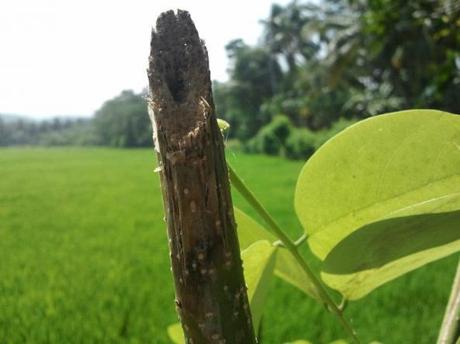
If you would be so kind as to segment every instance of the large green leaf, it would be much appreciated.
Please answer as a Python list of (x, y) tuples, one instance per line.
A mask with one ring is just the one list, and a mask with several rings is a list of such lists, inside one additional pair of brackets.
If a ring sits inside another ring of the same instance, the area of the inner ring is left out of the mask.
[(338, 289), (350, 299), (356, 299), (365, 295), (370, 291), (389, 280), (432, 261), (456, 252), (460, 250), (460, 210), (456, 209), (460, 203), (460, 193), (420, 204), (403, 210), (392, 215), (398, 216), (392, 217), (366, 225), (351, 234), (337, 245), (329, 254), (325, 260), (322, 275), (324, 281), (333, 288)]
[(295, 205), (300, 221), (309, 235), (308, 243), (315, 254), (325, 261), (323, 278), (332, 287), (339, 290), (348, 298), (355, 299), (363, 296), (378, 286), (404, 273), (429, 262), (460, 250), (460, 232), (458, 214), (460, 205), (460, 116), (432, 110), (413, 110), (378, 116), (361, 122), (347, 129), (326, 143), (305, 165), (300, 175), (296, 190)]
[(269, 283), (272, 277), (276, 260), (276, 256), (277, 248), (272, 245), (267, 241), (259, 241), (246, 248), (241, 254), (243, 262), (245, 281), (248, 288), (248, 295), (254, 328), (257, 334), (263, 313), (265, 302), (268, 295), (268, 291)]
[[(308, 276), (300, 266), (290, 252), (284, 248), (280, 248), (278, 251), (275, 269), (275, 275), (296, 287), (307, 294), (318, 300), (321, 300), (317, 294), (314, 286), (311, 282)], [(239, 209), (235, 208), (235, 216), (237, 225), (239, 241), (241, 250), (245, 249), (253, 243), (259, 240), (266, 240), (273, 243), (273, 242), (277, 241), (276, 237), (254, 220)]]

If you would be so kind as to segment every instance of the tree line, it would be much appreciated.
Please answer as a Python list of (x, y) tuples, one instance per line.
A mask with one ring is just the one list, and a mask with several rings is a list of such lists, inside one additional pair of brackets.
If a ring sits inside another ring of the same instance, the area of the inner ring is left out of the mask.
[[(410, 108), (434, 108), (460, 114), (460, 7), (457, 1), (451, 0), (324, 0), (319, 3), (295, 0), (285, 5), (272, 4), (269, 17), (262, 21), (263, 33), (257, 45), (249, 45), (239, 38), (226, 44), (226, 51), (230, 61), (228, 82), (214, 82), (214, 95), (218, 116), (230, 122), (229, 139), (236, 139), (246, 151), (285, 155), (289, 157), (304, 157), (337, 131), (359, 119), (385, 112)], [(151, 129), (146, 109), (144, 94), (137, 94), (131, 91), (123, 91), (119, 96), (106, 102), (96, 113), (92, 121), (72, 124), (72, 128), (59, 130), (61, 142), (106, 145), (118, 147), (151, 146)], [(48, 133), (39, 142), (52, 143), (59, 142), (58, 138)], [(5, 144), (4, 127), (10, 125), (0, 122), (0, 144)], [(77, 140), (78, 132), (86, 137)], [(17, 136), (12, 142), (20, 142)]]
[(293, 1), (285, 6), (272, 5), (269, 17), (261, 23), (265, 29), (258, 45), (252, 47), (239, 38), (225, 46), (231, 63), (229, 82), (215, 84), (214, 93), (218, 109), (231, 125), (230, 136), (245, 142), (244, 147), (250, 151), (299, 156), (304, 157), (345, 124), (380, 113), (411, 108), (434, 108), (460, 114), (460, 91), (460, 6), (457, 1), (447, 0), (434, 1), (428, 0), (324, 0), (318, 4), (302, 1)]
[(124, 90), (116, 97), (105, 102), (91, 119), (63, 119), (57, 118), (40, 122), (22, 119), (6, 120), (0, 115), (0, 146), (23, 145), (64, 146), (68, 145), (91, 146), (96, 145), (118, 147), (144, 147), (152, 145), (152, 130), (146, 108), (146, 93), (137, 94), (130, 90)]

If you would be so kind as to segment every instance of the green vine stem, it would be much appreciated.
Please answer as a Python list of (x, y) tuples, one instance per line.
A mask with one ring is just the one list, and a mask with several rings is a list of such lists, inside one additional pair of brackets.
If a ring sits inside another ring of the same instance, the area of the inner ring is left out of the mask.
[[(228, 164), (229, 177), (232, 184), (268, 225), (270, 229), (278, 238), (286, 249), (288, 249), (305, 272), (317, 290), (318, 294), (331, 311), (338, 319), (345, 330), (353, 340), (354, 342), (359, 344), (360, 342), (350, 323), (345, 318), (341, 309), (337, 306), (328, 293), (326, 288), (318, 277), (314, 273), (305, 260), (298, 251), (299, 242), (296, 243), (289, 238), (255, 196), (248, 188), (230, 165)], [(300, 242), (305, 239), (302, 236)]]
[(459, 262), (454, 280), (451, 291), (450, 297), (447, 305), (446, 310), (439, 335), (437, 343), (440, 344), (456, 344), (460, 339), (460, 260)]

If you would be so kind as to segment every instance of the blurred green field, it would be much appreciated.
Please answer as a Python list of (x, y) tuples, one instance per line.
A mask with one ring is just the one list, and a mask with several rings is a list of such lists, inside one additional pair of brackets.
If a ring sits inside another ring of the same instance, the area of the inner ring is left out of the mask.
[[(158, 177), (154, 172), (155, 160), (152, 150), (67, 149), (0, 149), (0, 343), (169, 343), (165, 330), (168, 325), (177, 321), (174, 311), (172, 280), (170, 275), (166, 235)], [(347, 313), (363, 341), (379, 340), (384, 343), (434, 343), (437, 335), (458, 257), (453, 256), (421, 269), (380, 288), (364, 299), (350, 304)], [(324, 311), (323, 307), (280, 280), (274, 280), (263, 324), (262, 343), (279, 343), (301, 338), (324, 344), (345, 336), (333, 317)], [(300, 226), (294, 216), (292, 203), (295, 181), (303, 163), (229, 152), (227, 158), (259, 197), (293, 236), (300, 236)], [(241, 198), (235, 195), (235, 204), (252, 214)]]

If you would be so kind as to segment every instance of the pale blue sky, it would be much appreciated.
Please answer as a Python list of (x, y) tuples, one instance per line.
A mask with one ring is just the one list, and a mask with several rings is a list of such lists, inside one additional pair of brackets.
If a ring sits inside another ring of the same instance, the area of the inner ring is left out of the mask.
[[(254, 45), (263, 30), (258, 20), (268, 17), (272, 0), (244, 1), (240, 0), (224, 1), (184, 0), (78, 0), (0, 0), (0, 113), (17, 113), (39, 118), (61, 115), (70, 116), (89, 116), (106, 100), (118, 94), (123, 89), (141, 90), (147, 84), (145, 71), (148, 57), (150, 31), (158, 15), (164, 10), (179, 8), (190, 11), (202, 38), (206, 41), (210, 57), (212, 79), (225, 80), (227, 63), (224, 47), (229, 40), (241, 38)], [(279, 0), (278, 3), (287, 4), (288, 0)]]

